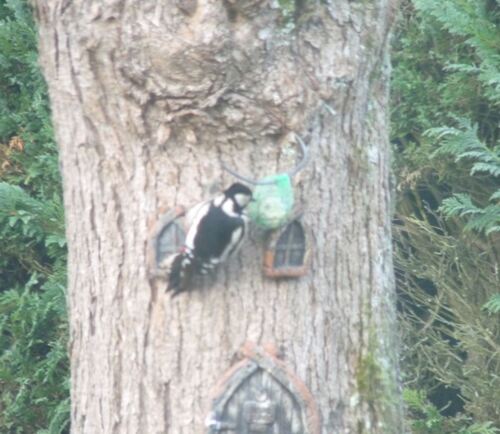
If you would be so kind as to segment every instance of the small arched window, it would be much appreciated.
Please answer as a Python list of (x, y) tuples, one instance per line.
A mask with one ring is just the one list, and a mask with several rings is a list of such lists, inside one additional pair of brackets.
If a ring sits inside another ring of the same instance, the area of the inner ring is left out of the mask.
[(150, 269), (153, 275), (158, 276), (163, 275), (169, 267), (169, 259), (180, 250), (184, 243), (186, 234), (183, 227), (182, 218), (184, 215), (184, 208), (178, 208), (162, 215), (155, 226), (154, 231), (150, 239), (149, 253), (150, 259)]
[(269, 239), (265, 255), (264, 271), (267, 276), (274, 277), (298, 277), (306, 274), (310, 255), (308, 244), (310, 238), (301, 222), (297, 220), (294, 220), (278, 231), (273, 233)]
[(172, 221), (164, 227), (158, 236), (156, 243), (156, 254), (157, 262), (161, 264), (163, 260), (169, 256), (178, 252), (181, 248), (184, 242), (185, 237), (185, 233), (180, 224), (175, 221)]

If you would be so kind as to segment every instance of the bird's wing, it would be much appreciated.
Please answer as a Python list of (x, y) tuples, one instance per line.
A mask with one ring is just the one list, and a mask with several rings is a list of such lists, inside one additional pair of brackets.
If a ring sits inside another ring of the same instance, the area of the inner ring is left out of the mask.
[(232, 234), (231, 241), (223, 253), (221, 258), (221, 262), (224, 262), (226, 259), (237, 251), (241, 245), (241, 241), (243, 240), (245, 233), (245, 225), (243, 221), (240, 227), (234, 230)]
[(197, 234), (197, 231), (201, 229), (201, 220), (206, 216), (210, 209), (212, 205), (211, 201), (207, 201), (201, 203), (197, 205), (192, 209), (193, 213), (191, 215), (191, 221), (188, 226), (189, 228), (186, 236), (185, 245), (188, 249), (193, 250), (195, 249), (195, 238)]

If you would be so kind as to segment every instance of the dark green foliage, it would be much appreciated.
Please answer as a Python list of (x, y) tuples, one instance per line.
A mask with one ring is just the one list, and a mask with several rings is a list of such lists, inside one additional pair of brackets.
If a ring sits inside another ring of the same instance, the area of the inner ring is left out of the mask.
[(413, 433), (418, 434), (441, 434), (445, 433), (464, 434), (494, 434), (498, 431), (491, 422), (479, 423), (475, 423), (468, 417), (464, 415), (451, 419), (443, 417), (438, 408), (429, 402), (426, 397), (424, 392), (411, 389), (405, 389), (403, 393), (404, 400), (411, 416), (411, 428)]
[(410, 424), (414, 433), (493, 433), (500, 424), (500, 362), (499, 277), (500, 183), (500, 6), (496, 0), (407, 0), (395, 40), (393, 96), (393, 136), (399, 192), (395, 230), (396, 266), (402, 327), (404, 332), (403, 367), (407, 389), (406, 400), (409, 408)]
[(0, 140), (5, 140), (22, 132), (36, 135), (41, 144), (52, 141), (51, 124), (46, 122), (49, 111), (45, 85), (37, 62), (36, 39), (36, 30), (32, 20), (31, 13), (24, 0), (1, 0), (0, 5), (0, 73), (1, 78), (0, 85)]
[(67, 319), (65, 294), (66, 280), (66, 253), (64, 233), (64, 219), (56, 148), (53, 137), (46, 87), (37, 64), (36, 32), (29, 8), (24, 0), (0, 0), (0, 121), (0, 433), (38, 433), (54, 434), (67, 432), (69, 425), (69, 392), (67, 342)]
[(498, 293), (493, 295), (487, 303), (483, 305), (483, 308), (493, 314), (498, 313), (500, 313), (500, 293)]
[(455, 217), (466, 218), (465, 231), (475, 231), (487, 235), (500, 231), (500, 182), (495, 184), (494, 179), (500, 178), (500, 144), (489, 147), (478, 138), (478, 125), (472, 125), (466, 120), (458, 119), (459, 128), (444, 127), (429, 129), (426, 134), (431, 138), (436, 140), (439, 145), (438, 149), (434, 152), (433, 157), (444, 155), (450, 155), (455, 157), (454, 161), (458, 163), (464, 160), (470, 162), (470, 176), (481, 175), (492, 181), (484, 183), (484, 189), (491, 188), (488, 193), (484, 192), (481, 197), (477, 193), (473, 194), (475, 200), (484, 203), (476, 205), (470, 193), (456, 193), (443, 201), (440, 209), (446, 217)]

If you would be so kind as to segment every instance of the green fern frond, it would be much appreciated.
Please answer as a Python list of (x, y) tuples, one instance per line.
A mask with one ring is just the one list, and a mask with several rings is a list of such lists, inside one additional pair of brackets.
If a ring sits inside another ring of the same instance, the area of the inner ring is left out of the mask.
[(474, 216), (468, 220), (464, 228), (465, 231), (473, 231), (487, 235), (500, 231), (500, 206), (494, 205), (490, 205), (481, 209), (481, 213)]
[(428, 401), (427, 397), (424, 391), (405, 388), (403, 391), (403, 398), (410, 412), (420, 415), (420, 418), (412, 422), (412, 427), (415, 433), (419, 433), (438, 434), (443, 432), (444, 417), (440, 414), (438, 409)]
[(480, 214), (484, 211), (472, 203), (472, 200), (470, 196), (466, 194), (456, 194), (451, 197), (444, 200), (439, 210), (443, 212), (446, 217), (464, 217), (470, 215), (475, 215)]
[(496, 177), (500, 176), (500, 159), (499, 157), (498, 161), (486, 162), (478, 162), (473, 165), (471, 171), (470, 170), (471, 175), (474, 175), (479, 172), (481, 173), (485, 173), (490, 175)]
[(500, 189), (498, 190), (494, 193), (491, 195), (489, 200), (492, 201), (496, 200), (500, 200)]
[(451, 155), (455, 156), (455, 161), (457, 162), (465, 158), (473, 158), (481, 160), (491, 158), (491, 152), (485, 144), (481, 142), (478, 136), (478, 124), (473, 125), (468, 119), (456, 118), (458, 127), (442, 127), (429, 129), (425, 132), (425, 136), (433, 138), (439, 143), (439, 147), (431, 156), (431, 158), (441, 155)]
[(497, 293), (492, 296), (488, 301), (488, 302), (483, 305), (482, 308), (487, 311), (494, 314), (496, 313), (500, 313), (500, 293)]
[(500, 432), (500, 429), (495, 427), (492, 422), (488, 421), (489, 422), (478, 423), (474, 423), (467, 427), (462, 428), (457, 434), (495, 434)]
[(494, 232), (500, 231), (500, 205), (490, 205), (483, 207), (479, 207), (474, 204), (470, 196), (466, 194), (456, 194), (451, 197), (444, 200), (439, 210), (448, 218), (455, 217), (468, 218), (467, 222), (464, 227), (464, 231), (474, 231), (488, 235)]
[(57, 242), (62, 244), (62, 240), (64, 237), (64, 211), (62, 202), (60, 198), (56, 196), (49, 200), (41, 201), (32, 197), (20, 187), (3, 182), (0, 182), (0, 228), (2, 222), (9, 225), (12, 229), (15, 225), (20, 225), (25, 235), (34, 236), (37, 238), (44, 238), (50, 234), (58, 237)]
[[(478, 174), (490, 176), (496, 178), (500, 176), (500, 145), (490, 148), (478, 138), (478, 124), (472, 124), (469, 120), (457, 118), (458, 127), (443, 127), (431, 129), (426, 132), (427, 136), (436, 139), (439, 143), (439, 147), (432, 156), (445, 155), (454, 155), (456, 163), (464, 160), (473, 162), (469, 173), (472, 177)], [(439, 210), (448, 218), (453, 217), (468, 218), (464, 227), (464, 231), (473, 231), (487, 235), (500, 231), (500, 206), (496, 204), (475, 204), (469, 194), (457, 193), (443, 201)], [(490, 195), (489, 202), (493, 201), (500, 197), (500, 193), (496, 191)]]

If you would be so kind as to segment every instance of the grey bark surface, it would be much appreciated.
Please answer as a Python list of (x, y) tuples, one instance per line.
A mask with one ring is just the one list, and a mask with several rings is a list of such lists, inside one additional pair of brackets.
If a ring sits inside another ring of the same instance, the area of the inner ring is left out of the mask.
[[(286, 362), (309, 387), (321, 413), (322, 433), (403, 433), (397, 375), (397, 353), (390, 220), (388, 121), (389, 35), (395, 6), (388, 0), (322, 2), (297, 2), (296, 19), (287, 21), (277, 3), (255, 0), (183, 0), (159, 2), (150, 0), (36, 0), (35, 8), (39, 26), (41, 62), (48, 82), (63, 175), (69, 254), (69, 282), (72, 433), (145, 433), (194, 434), (203, 432), (211, 388), (234, 361), (235, 354), (245, 341), (278, 345)], [(262, 235), (254, 230), (241, 253), (220, 270), (214, 285), (172, 299), (165, 292), (165, 282), (148, 280), (147, 259), (148, 234), (160, 210), (196, 203), (234, 181), (221, 167), (222, 160), (245, 174), (260, 177), (289, 168), (296, 161), (289, 133), (298, 132), (311, 146), (311, 162), (296, 181), (297, 199), (305, 206), (304, 220), (313, 230), (315, 246), (310, 274), (300, 279), (274, 281), (262, 277)]]

